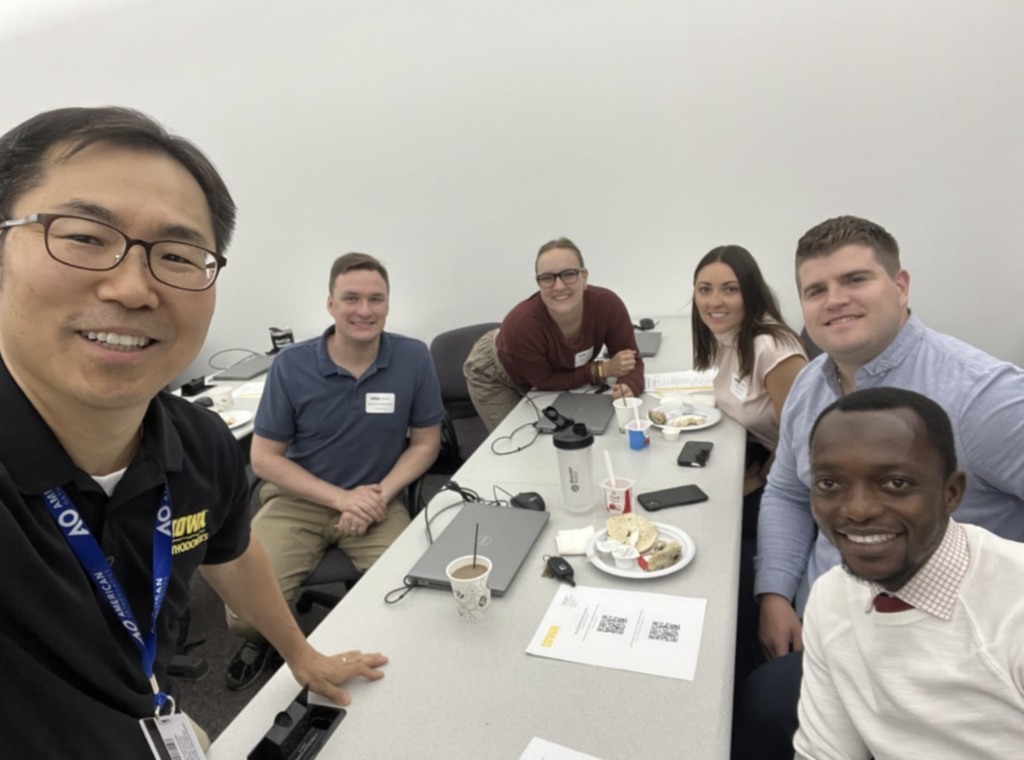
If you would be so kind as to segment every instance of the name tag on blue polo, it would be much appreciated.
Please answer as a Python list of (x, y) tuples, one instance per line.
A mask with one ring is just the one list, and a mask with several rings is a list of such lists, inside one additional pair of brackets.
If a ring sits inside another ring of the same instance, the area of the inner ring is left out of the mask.
[(365, 412), (369, 414), (392, 414), (395, 410), (395, 393), (367, 393), (365, 397)]

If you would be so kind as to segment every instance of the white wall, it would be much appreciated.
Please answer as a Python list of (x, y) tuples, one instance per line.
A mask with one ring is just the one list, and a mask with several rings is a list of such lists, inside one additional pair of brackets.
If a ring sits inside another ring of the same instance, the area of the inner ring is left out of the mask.
[(795, 241), (807, 228), (831, 216), (852, 212), (880, 222), (898, 237), (912, 278), (912, 305), (928, 324), (1024, 365), (1024, 330), (1016, 308), (1024, 266), (1019, 251), (1024, 183), (1023, 3), (916, 0), (685, 2), (678, 0), (593, 0), (298, 2), (118, 0), (128, 5), (73, 18), (56, 12), (49, 26), (6, 32), (0, 19), (0, 132), (43, 109), (75, 104), (128, 104), (148, 112), (206, 148), (226, 178), (241, 209), (237, 238), (218, 288), (218, 311), (201, 359), (230, 345), (269, 349), (267, 325), (292, 326), (301, 338), (322, 330), (328, 268), (334, 256), (353, 249), (379, 255), (393, 272), (391, 329), (425, 339), (453, 326), (498, 319), (532, 289), (532, 258), (540, 243), (564, 233), (582, 246), (594, 283), (613, 286), (637, 317), (682, 312), (688, 304), (693, 266), (709, 248), (730, 241), (754, 251), (795, 327), (801, 324), (791, 267)]

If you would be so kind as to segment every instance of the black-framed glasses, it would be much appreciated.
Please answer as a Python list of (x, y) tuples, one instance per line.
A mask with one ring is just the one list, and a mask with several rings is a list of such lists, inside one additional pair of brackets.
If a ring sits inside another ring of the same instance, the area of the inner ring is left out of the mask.
[(570, 268), (557, 273), (544, 273), (536, 275), (536, 280), (541, 288), (548, 289), (553, 287), (556, 279), (561, 279), (564, 284), (571, 285), (577, 281), (579, 274), (585, 270), (581, 268)]
[(94, 271), (108, 271), (118, 266), (132, 247), (141, 245), (146, 253), (147, 266), (154, 279), (168, 286), (189, 291), (202, 291), (213, 285), (220, 271), (227, 263), (226, 258), (219, 254), (188, 243), (170, 240), (149, 242), (131, 238), (112, 226), (91, 219), (65, 215), (41, 213), (18, 219), (0, 222), (0, 230), (32, 224), (39, 224), (43, 227), (46, 250), (53, 259), (70, 267)]

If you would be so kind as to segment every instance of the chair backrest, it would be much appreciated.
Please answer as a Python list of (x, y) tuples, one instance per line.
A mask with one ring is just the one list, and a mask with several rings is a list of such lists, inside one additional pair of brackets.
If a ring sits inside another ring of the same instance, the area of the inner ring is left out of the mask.
[(476, 416), (476, 412), (471, 402), (463, 370), (463, 366), (472, 348), (482, 335), (500, 327), (500, 323), (483, 323), (464, 327), (442, 333), (436, 336), (431, 343), (430, 350), (441, 387), (442, 399), (447, 412), (452, 419), (462, 419)]

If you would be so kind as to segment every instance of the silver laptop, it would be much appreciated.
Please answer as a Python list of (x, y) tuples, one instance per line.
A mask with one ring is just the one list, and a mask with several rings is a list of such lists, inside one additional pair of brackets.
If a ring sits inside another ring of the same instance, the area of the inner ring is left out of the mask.
[(476, 527), (479, 523), (478, 553), (492, 561), (490, 580), (492, 596), (504, 595), (530, 550), (549, 518), (549, 512), (515, 508), (508, 508), (475, 504), (466, 504), (405, 577), (408, 585), (451, 589), (445, 570), (452, 560), (472, 553)]
[[(565, 392), (560, 394), (551, 405), (562, 415), (578, 423), (585, 423), (592, 434), (599, 435), (603, 433), (614, 414), (613, 399), (610, 392), (601, 394), (589, 393), (573, 393)], [(549, 433), (554, 432), (555, 424), (544, 416), (536, 423), (536, 427), (540, 432)]]
[(662, 336), (662, 332), (652, 331), (645, 331), (635, 330), (635, 337), (638, 348), (639, 355), (644, 358), (651, 357), (657, 354), (661, 344)]
[(274, 355), (255, 354), (245, 359), (216, 375), (215, 380), (221, 380), (248, 381), (268, 371), (274, 359)]

